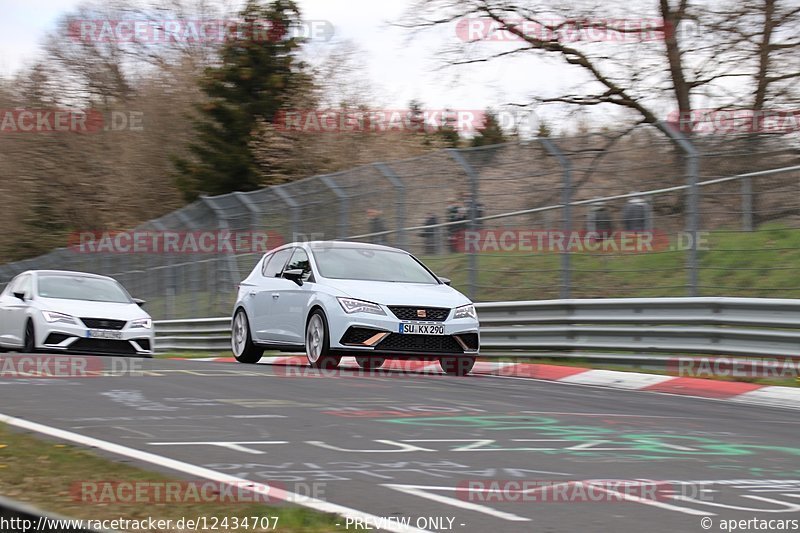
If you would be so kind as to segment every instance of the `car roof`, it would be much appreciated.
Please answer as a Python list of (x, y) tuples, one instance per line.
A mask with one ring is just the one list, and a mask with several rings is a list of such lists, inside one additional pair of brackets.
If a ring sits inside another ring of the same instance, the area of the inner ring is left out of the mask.
[(312, 250), (329, 249), (363, 249), (382, 250), (405, 253), (409, 253), (404, 250), (383, 245), (350, 241), (339, 240), (337, 241), (309, 241), (288, 243), (280, 248), (297, 247), (304, 247)]
[(29, 274), (42, 275), (46, 276), (50, 275), (57, 276), (55, 275), (78, 277), (84, 277), (98, 279), (114, 280), (107, 276), (90, 273), (74, 271), (60, 270), (30, 270), (19, 274)]

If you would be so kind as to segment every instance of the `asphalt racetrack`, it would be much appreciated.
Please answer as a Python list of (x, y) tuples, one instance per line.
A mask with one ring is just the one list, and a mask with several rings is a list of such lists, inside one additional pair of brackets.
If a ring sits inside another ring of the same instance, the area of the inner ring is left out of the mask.
[[(369, 520), (381, 520), (382, 529), (393, 531), (534, 532), (662, 532), (723, 531), (732, 520), (800, 520), (800, 413), (796, 410), (744, 405), (730, 402), (494, 376), (457, 377), (406, 372), (317, 371), (312, 369), (185, 360), (139, 360), (135, 375), (48, 379), (0, 379), (3, 421), (98, 447), (109, 457), (130, 460), (185, 480), (207, 471), (282, 488), (314, 508), (342, 512), (341, 531), (364, 531)], [(115, 361), (104, 357), (107, 368)]]

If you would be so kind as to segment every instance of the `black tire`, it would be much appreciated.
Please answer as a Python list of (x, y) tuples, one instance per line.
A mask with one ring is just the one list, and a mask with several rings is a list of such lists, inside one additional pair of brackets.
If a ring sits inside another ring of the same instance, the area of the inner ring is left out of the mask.
[(35, 352), (35, 332), (33, 322), (31, 319), (28, 319), (26, 323), (22, 353), (26, 353), (30, 354)]
[(465, 356), (459, 356), (455, 357), (441, 357), (439, 361), (441, 367), (444, 372), (450, 375), (464, 376), (470, 373), (474, 366), (476, 359), (475, 357)]
[(309, 364), (312, 368), (327, 369), (334, 369), (338, 367), (342, 356), (331, 354), (330, 347), (327, 320), (324, 313), (319, 309), (315, 309), (309, 316), (307, 323), (306, 330), (305, 350)]
[(386, 359), (385, 357), (375, 356), (367, 356), (357, 355), (355, 356), (358, 366), (365, 370), (374, 370), (379, 368), (385, 363)]
[(264, 349), (255, 345), (252, 341), (249, 325), (249, 320), (244, 310), (240, 308), (234, 316), (231, 335), (231, 344), (233, 353), (236, 360), (241, 363), (250, 364), (255, 364), (261, 359)]

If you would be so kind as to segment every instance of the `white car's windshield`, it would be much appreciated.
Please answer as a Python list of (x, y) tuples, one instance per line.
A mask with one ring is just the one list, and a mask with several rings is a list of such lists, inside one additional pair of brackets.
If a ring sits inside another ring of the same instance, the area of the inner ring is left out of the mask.
[(104, 279), (81, 276), (49, 275), (38, 277), (38, 295), (47, 298), (79, 300), (118, 303), (131, 303), (130, 297), (116, 282)]
[(410, 283), (438, 284), (438, 280), (418, 262), (412, 257), (405, 253), (386, 250), (363, 248), (348, 248), (333, 247), (312, 250), (320, 273), (325, 278)]

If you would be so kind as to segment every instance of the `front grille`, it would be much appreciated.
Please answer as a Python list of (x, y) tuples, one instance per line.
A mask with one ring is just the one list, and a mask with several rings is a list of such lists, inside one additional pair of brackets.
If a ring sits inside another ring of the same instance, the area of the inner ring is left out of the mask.
[(54, 345), (58, 344), (71, 337), (71, 335), (61, 334), (63, 333), (51, 333), (45, 340), (45, 344)]
[(128, 341), (104, 339), (91, 339), (81, 338), (72, 343), (69, 347), (70, 351), (75, 351), (89, 353), (113, 354), (126, 355), (136, 355), (136, 350)]
[(81, 321), (89, 328), (95, 329), (118, 330), (123, 329), (127, 322), (127, 321), (96, 318), (81, 318)]
[(479, 339), (477, 333), (467, 333), (463, 334), (458, 334), (457, 337), (466, 345), (468, 349), (473, 350), (478, 350), (478, 345)]
[(383, 351), (417, 352), (432, 353), (463, 353), (463, 350), (456, 340), (451, 336), (423, 335), (392, 333), (376, 346), (376, 350)]
[(355, 344), (363, 344), (368, 339), (381, 332), (378, 330), (360, 327), (350, 327), (341, 338), (340, 343), (352, 345)]
[[(396, 317), (401, 320), (426, 321), (445, 321), (450, 312), (450, 308), (428, 307), (404, 306), (389, 306), (389, 308)], [(425, 317), (419, 316), (418, 311), (422, 311), (421, 310), (425, 312)]]

